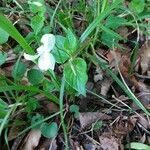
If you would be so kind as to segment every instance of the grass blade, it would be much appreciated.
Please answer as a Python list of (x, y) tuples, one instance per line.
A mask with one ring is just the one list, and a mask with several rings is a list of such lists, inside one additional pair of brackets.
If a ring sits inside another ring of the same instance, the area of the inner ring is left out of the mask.
[(57, 101), (59, 101), (57, 97), (52, 94), (48, 92), (43, 91), (35, 87), (31, 86), (17, 85), (13, 85), (11, 86), (4, 86), (0, 87), (0, 92), (12, 91), (13, 90), (20, 91), (24, 90), (22, 91), (27, 91), (41, 93), (43, 94), (52, 101), (57, 104), (59, 104), (59, 102)]
[(122, 1), (123, 0), (116, 0), (111, 6), (106, 8), (105, 11), (103, 11), (100, 15), (96, 17), (94, 21), (89, 25), (85, 31), (84, 31), (79, 40), (80, 40), (81, 43), (84, 42), (84, 41), (90, 34), (95, 28), (95, 27), (99, 25), (100, 21), (101, 21), (106, 17), (108, 16), (106, 15), (109, 15), (113, 9), (117, 7)]
[(0, 15), (0, 28), (1, 28), (6, 31), (9, 35), (19, 43), (25, 51), (25, 52), (30, 54), (34, 54), (33, 50), (30, 46), (26, 41), (24, 38), (18, 31), (14, 26), (9, 19), (7, 19), (1, 12)]
[(108, 67), (108, 65), (107, 65), (102, 62), (95, 56), (93, 56), (89, 55), (89, 56), (93, 62), (98, 63), (102, 69), (103, 69), (112, 77), (115, 82), (116, 80), (116, 82), (122, 89), (127, 95), (130, 99), (132, 99), (135, 104), (148, 115), (150, 116), (150, 112), (147, 110), (146, 109), (143, 105), (136, 97), (129, 88), (129, 87), (127, 86), (123, 83), (121, 81), (116, 75), (116, 74), (113, 73)]
[(59, 101), (60, 111), (61, 113), (60, 114), (61, 122), (64, 134), (65, 142), (65, 147), (66, 145), (65, 150), (68, 150), (68, 146), (69, 148), (68, 144), (68, 140), (66, 128), (64, 121), (63, 110), (63, 103), (64, 99), (63, 101), (64, 92), (65, 84), (65, 79), (63, 75), (62, 80), (60, 91)]

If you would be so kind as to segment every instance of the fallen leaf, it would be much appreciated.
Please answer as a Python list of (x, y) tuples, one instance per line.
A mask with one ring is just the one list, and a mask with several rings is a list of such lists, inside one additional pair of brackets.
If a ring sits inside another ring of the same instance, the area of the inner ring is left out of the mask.
[(101, 84), (100, 93), (101, 95), (106, 96), (110, 88), (110, 86), (111, 86), (113, 81), (112, 78), (107, 78), (105, 77)]
[(106, 134), (101, 135), (99, 138), (101, 145), (102, 150), (120, 150), (120, 143), (119, 139), (116, 138), (108, 133), (109, 134), (104, 133)]
[(58, 112), (59, 110), (58, 106), (54, 103), (49, 101), (44, 100), (43, 102), (42, 100), (43, 109), (45, 109), (45, 111), (52, 113)]
[(136, 123), (137, 119), (133, 117), (129, 118), (126, 116), (120, 116), (118, 120), (117, 118), (117, 121), (113, 124), (112, 129), (113, 133), (117, 138), (121, 139), (131, 132), (131, 130), (132, 132), (134, 128)]
[(35, 149), (38, 145), (41, 137), (41, 131), (38, 129), (32, 129), (29, 133), (24, 142), (25, 143), (23, 147), (23, 150), (34, 150), (34, 147)]
[[(137, 93), (139, 94), (136, 94), (137, 97), (146, 108), (149, 109), (150, 107), (150, 86), (146, 85), (146, 84), (141, 82), (137, 82), (139, 92)], [(133, 103), (132, 106), (135, 110), (138, 110), (140, 108)]]
[(144, 133), (142, 137), (141, 137), (139, 142), (144, 143), (146, 142), (146, 134)]
[(108, 91), (109, 91), (111, 85), (113, 81), (112, 82), (112, 78), (108, 77), (110, 76), (105, 75), (103, 70), (99, 67), (97, 66), (96, 70), (94, 74), (94, 77), (95, 87), (98, 91), (96, 92), (100, 92), (101, 95), (106, 96)]
[(24, 137), (24, 134), (20, 136), (15, 139), (12, 145), (11, 150), (19, 150), (19, 146), (20, 146), (22, 141)]
[(111, 68), (116, 66), (116, 64), (115, 55), (117, 58), (118, 63), (119, 62), (122, 61), (121, 54), (122, 53), (118, 50), (110, 50), (109, 53), (108, 52), (106, 56), (108, 61)]
[(111, 118), (111, 117), (105, 114), (98, 112), (85, 112), (83, 113), (79, 113), (79, 118), (80, 124), (82, 129), (89, 126), (93, 123), (98, 120), (110, 120)]
[(141, 58), (140, 65), (142, 70), (142, 74), (143, 74), (149, 70), (150, 68), (150, 40), (144, 44), (141, 48)]
[(48, 150), (46, 149), (53, 150), (57, 150), (57, 146), (56, 139), (52, 139), (44, 138), (44, 140), (41, 144), (41, 141), (39, 145), (37, 148), (39, 150)]
[(150, 129), (150, 124), (149, 120), (145, 117), (143, 117), (145, 116), (141, 114), (139, 115), (134, 115), (130, 117), (135, 118), (136, 118), (138, 123), (139, 123), (146, 129)]
[(122, 36), (122, 37), (127, 38), (127, 37), (129, 33), (128, 28), (123, 26), (120, 27), (115, 31)]
[(94, 82), (97, 82), (103, 79), (104, 73), (102, 69), (98, 66), (97, 65), (94, 75)]

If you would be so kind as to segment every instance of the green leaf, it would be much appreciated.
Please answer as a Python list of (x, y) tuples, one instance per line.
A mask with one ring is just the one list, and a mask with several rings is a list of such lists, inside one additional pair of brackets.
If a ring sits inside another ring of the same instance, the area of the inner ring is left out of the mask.
[(39, 70), (35, 69), (32, 69), (27, 72), (27, 77), (30, 83), (34, 85), (36, 85), (42, 82), (44, 78), (44, 77), (43, 73)]
[(101, 36), (101, 40), (104, 45), (106, 45), (110, 48), (112, 48), (112, 46), (116, 44), (117, 42), (118, 44), (119, 39), (113, 35), (107, 32), (102, 32)]
[(64, 63), (69, 57), (69, 55), (67, 53), (65, 48), (64, 47), (64, 43), (66, 39), (66, 38), (62, 36), (57, 35), (55, 36), (56, 38), (56, 43), (54, 48), (52, 52), (52, 54), (53, 54), (55, 58), (57, 63)]
[(0, 98), (0, 109), (4, 109), (8, 108), (8, 104), (5, 102)]
[(38, 121), (39, 122), (44, 119), (44, 116), (40, 115), (41, 114), (36, 114), (36, 115), (32, 117), (31, 124), (31, 126), (34, 126), (34, 129), (40, 129), (42, 125), (42, 123), (39, 124), (35, 126), (34, 123), (35, 125)]
[(19, 91), (27, 91), (33, 93), (40, 93), (46, 96), (49, 100), (55, 102), (53, 103), (59, 104), (59, 102), (57, 101), (59, 101), (57, 97), (51, 93), (49, 92), (44, 91), (35, 86), (29, 86), (21, 85), (17, 85), (17, 84), (12, 86), (8, 86), (7, 84), (3, 86), (0, 84), (0, 92), (4, 92), (12, 90)]
[(13, 67), (12, 74), (12, 75), (14, 79), (19, 81), (20, 80), (23, 78), (24, 74), (25, 73), (27, 68), (26, 67), (26, 66), (23, 62), (19, 61), (20, 62), (17, 61)]
[(0, 66), (5, 63), (7, 57), (7, 53), (0, 51)]
[(31, 20), (31, 26), (34, 31), (35, 35), (37, 35), (41, 30), (44, 24), (44, 22), (45, 18), (38, 15), (34, 16)]
[(45, 4), (44, 0), (29, 0), (28, 2), (30, 9), (33, 13), (37, 13), (41, 15), (42, 17), (45, 12), (46, 11)]
[(128, 149), (131, 148), (129, 149), (142, 150), (150, 150), (150, 146), (147, 145), (142, 143), (135, 142), (131, 142), (131, 143), (126, 145), (126, 148)]
[(53, 138), (57, 136), (58, 131), (58, 127), (56, 123), (54, 122), (50, 123), (52, 124), (44, 123), (42, 124), (41, 128), (41, 132), (44, 137), (49, 138)]
[(97, 122), (93, 124), (93, 130), (98, 130), (102, 128), (103, 122), (101, 121), (97, 121)]
[(136, 13), (140, 13), (144, 11), (145, 5), (145, 0), (132, 0), (129, 5), (129, 8), (135, 12)]
[(7, 114), (9, 110), (8, 108), (8, 104), (0, 98), (0, 119), (4, 118)]
[(72, 60), (70, 63), (65, 65), (64, 68), (64, 73), (65, 79), (67, 83), (81, 94), (85, 96), (86, 94), (86, 83), (88, 78), (87, 74), (86, 70), (87, 72), (87, 67), (86, 63), (83, 59), (79, 58), (75, 58), (77, 59)]
[(0, 120), (6, 116), (8, 112), (9, 111), (5, 109), (1, 109), (0, 114)]
[(4, 15), (0, 13), (0, 28), (1, 28), (6, 32), (20, 44), (25, 51), (25, 52), (30, 54), (34, 54), (34, 51), (33, 50), (26, 41), (23, 37), (13, 25), (10, 21), (10, 20), (7, 19)]
[(74, 104), (70, 106), (70, 112), (74, 113), (74, 117), (77, 118), (79, 117), (79, 106)]
[(114, 46), (117, 45), (118, 41), (121, 40), (126, 40), (123, 38), (118, 34), (109, 28), (104, 26), (101, 26), (101, 27), (103, 30), (101, 37), (102, 43), (106, 45), (111, 48), (112, 48), (113, 44)]
[(75, 36), (71, 30), (69, 28), (67, 31), (67, 36), (64, 43), (64, 46), (68, 53), (68, 54), (72, 55), (77, 49), (77, 40)]
[(39, 105), (38, 100), (34, 98), (29, 98), (27, 102), (25, 110), (29, 113), (30, 113), (35, 110), (36, 110), (36, 109)]
[(78, 93), (73, 87), (72, 89), (72, 85), (71, 87), (66, 81), (65, 86), (65, 92), (70, 95), (74, 96)]
[(0, 29), (0, 44), (6, 43), (8, 40), (9, 35), (6, 31), (1, 28)]
[(54, 83), (48, 80), (44, 80), (43, 83), (43, 90), (49, 92), (53, 91), (55, 88), (54, 84), (52, 84)]
[(67, 17), (70, 16), (70, 12), (66, 9), (62, 10), (64, 11), (58, 11), (57, 15), (58, 21), (59, 22), (66, 28), (70, 28), (70, 30), (73, 26), (72, 17)]
[(125, 25), (126, 21), (127, 23), (126, 19), (119, 17), (111, 15), (106, 19), (106, 23), (105, 26), (101, 25), (101, 27), (103, 31), (101, 35), (101, 37), (102, 43), (106, 45), (111, 48), (111, 47), (117, 43), (118, 43), (119, 40), (123, 40), (123, 38), (118, 34), (114, 31), (112, 30), (114, 30), (121, 26)]
[(104, 25), (112, 29), (116, 29), (121, 26), (125, 25), (126, 22), (127, 24), (127, 20), (122, 17), (120, 17), (111, 15), (106, 19), (106, 24)]

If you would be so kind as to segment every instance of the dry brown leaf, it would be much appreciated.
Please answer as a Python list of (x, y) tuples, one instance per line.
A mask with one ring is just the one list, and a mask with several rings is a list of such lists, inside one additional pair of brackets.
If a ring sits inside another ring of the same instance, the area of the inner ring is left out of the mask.
[(112, 50), (110, 51), (108, 51), (110, 52), (106, 55), (109, 62), (111, 68), (116, 66), (116, 64), (115, 55), (117, 58), (118, 63), (119, 62), (122, 61), (121, 56), (121, 54), (119, 50), (114, 50), (116, 51)]
[(110, 88), (110, 85), (111, 87), (113, 80), (112, 82), (112, 78), (105, 78), (101, 84), (101, 88), (100, 91), (101, 89), (100, 93), (101, 95), (106, 96)]
[(44, 110), (50, 113), (58, 112), (59, 111), (59, 107), (54, 103), (49, 101), (44, 100), (43, 102), (42, 100), (42, 105)]
[(127, 37), (129, 33), (128, 28), (126, 27), (122, 27), (124, 26), (120, 27), (116, 30), (118, 34), (120, 34), (122, 37), (127, 38)]
[(20, 131), (21, 130), (20, 127), (19, 127), (15, 125), (14, 125), (10, 128), (8, 136), (8, 140), (10, 141), (16, 138)]
[(82, 129), (89, 126), (93, 123), (98, 120), (107, 120), (111, 119), (111, 117), (105, 114), (98, 112), (84, 112), (86, 113), (81, 113), (79, 114), (79, 118), (80, 124)]
[[(26, 122), (22, 120), (25, 120), (25, 116), (26, 118), (25, 113), (17, 113), (16, 111), (14, 118), (14, 120), (17, 120), (12, 123), (10, 129), (9, 127), (8, 139), (9, 141), (13, 140), (18, 136), (19, 132), (21, 132), (24, 128), (24, 126)], [(19, 123), (20, 121), (20, 125), (18, 125), (16, 124), (18, 120)]]
[(113, 81), (112, 82), (112, 78), (108, 77), (104, 74), (104, 72), (101, 68), (97, 66), (97, 67), (94, 74), (94, 81), (96, 84), (95, 83), (96, 88), (101, 95), (106, 96), (108, 92)]
[(146, 134), (144, 133), (142, 137), (141, 137), (139, 142), (144, 143), (145, 143), (146, 139)]
[(42, 143), (40, 142), (39, 146), (36, 148), (39, 150), (48, 150), (46, 149), (53, 150), (57, 150), (57, 146), (56, 139), (51, 139), (45, 138), (43, 142)]
[(130, 75), (130, 65), (131, 67), (130, 57), (126, 55), (123, 55), (119, 64), (119, 68), (121, 73), (125, 80), (128, 85), (133, 86), (137, 89), (140, 88), (138, 86), (138, 82), (135, 77), (134, 75)]
[(20, 136), (15, 139), (12, 145), (11, 150), (19, 150), (19, 146), (20, 146), (24, 137), (24, 134)]
[(142, 74), (143, 74), (147, 71), (150, 70), (150, 40), (144, 44), (141, 49), (141, 53), (142, 51), (141, 56), (141, 60), (140, 65), (142, 70)]
[(97, 65), (94, 75), (94, 82), (97, 82), (102, 80), (104, 75), (104, 73), (102, 69), (98, 66)]
[[(150, 107), (150, 86), (146, 85), (145, 83), (139, 82), (138, 81), (138, 86), (139, 94), (138, 92), (137, 97), (146, 108), (149, 109)], [(136, 110), (140, 108), (138, 107), (136, 107), (138, 106), (133, 103), (132, 107)]]
[(24, 142), (25, 143), (22, 149), (23, 150), (34, 150), (34, 148), (38, 146), (41, 136), (41, 131), (38, 129), (34, 129), (30, 131)]
[(102, 150), (120, 150), (120, 143), (119, 139), (118, 139), (113, 136), (109, 134), (106, 134), (105, 132), (105, 134), (99, 137), (99, 138), (101, 145)]
[(113, 124), (112, 129), (114, 135), (120, 139), (121, 139), (132, 131), (133, 131), (134, 128), (136, 123), (137, 119), (133, 117), (129, 118), (125, 116), (120, 116), (118, 120)]
[(141, 115), (134, 115), (130, 117), (135, 118), (136, 118), (138, 123), (139, 123), (146, 129), (150, 129), (150, 121), (149, 123), (148, 119), (145, 118), (144, 115), (140, 114)]

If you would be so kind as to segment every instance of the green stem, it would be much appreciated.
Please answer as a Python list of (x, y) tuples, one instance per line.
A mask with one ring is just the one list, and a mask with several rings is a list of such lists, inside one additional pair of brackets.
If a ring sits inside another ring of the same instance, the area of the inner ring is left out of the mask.
[(63, 1), (61, 0), (59, 0), (58, 4), (57, 5), (51, 18), (50, 25), (51, 29), (53, 26), (53, 21), (57, 11), (59, 7), (61, 2)]
[(60, 116), (63, 130), (64, 134), (65, 142), (65, 147), (66, 145), (65, 150), (67, 150), (69, 149), (68, 143), (68, 140), (66, 128), (64, 121), (63, 110), (62, 112), (63, 108), (63, 98), (64, 94), (65, 80), (63, 75), (62, 80), (60, 91), (59, 103), (60, 109)]

